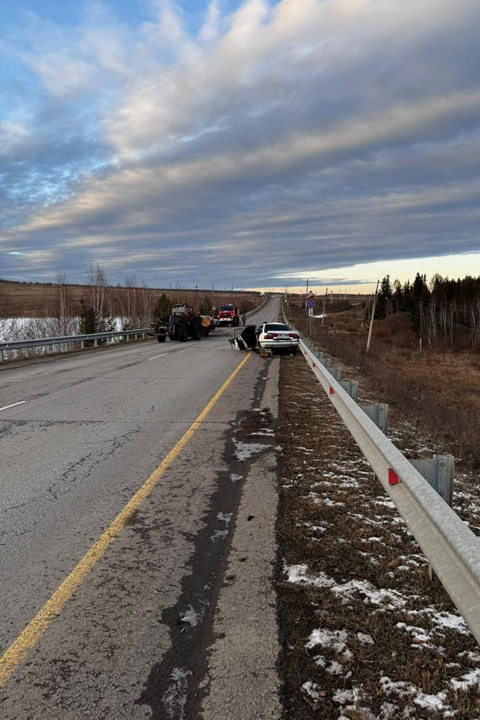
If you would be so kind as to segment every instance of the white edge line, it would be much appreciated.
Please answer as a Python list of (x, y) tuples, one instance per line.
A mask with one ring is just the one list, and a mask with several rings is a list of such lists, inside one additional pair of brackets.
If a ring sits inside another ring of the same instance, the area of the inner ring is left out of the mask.
[(28, 401), (21, 401), (14, 403), (0, 408), (0, 412), (1, 411), (20, 405), (25, 403)]
[(148, 358), (147, 360), (151, 360), (168, 355), (170, 353), (164, 353), (162, 354)]

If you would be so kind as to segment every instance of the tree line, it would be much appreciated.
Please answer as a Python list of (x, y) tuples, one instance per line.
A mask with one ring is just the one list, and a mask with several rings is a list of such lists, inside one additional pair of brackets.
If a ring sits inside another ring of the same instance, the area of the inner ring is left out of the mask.
[(413, 282), (407, 281), (402, 284), (398, 279), (391, 283), (389, 275), (385, 276), (381, 282), (377, 297), (375, 317), (381, 319), (386, 318), (395, 313), (407, 313), (410, 317), (415, 330), (428, 346), (433, 348), (441, 344), (451, 347), (469, 347), (476, 349), (480, 344), (480, 277), (468, 276), (462, 279), (454, 280), (435, 274), (428, 283), (426, 275), (417, 273)]

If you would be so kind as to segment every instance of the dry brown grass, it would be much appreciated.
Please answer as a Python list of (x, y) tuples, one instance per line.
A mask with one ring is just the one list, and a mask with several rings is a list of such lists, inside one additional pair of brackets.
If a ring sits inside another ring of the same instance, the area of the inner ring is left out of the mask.
[[(480, 363), (478, 353), (465, 352), (418, 350), (418, 341), (406, 315), (398, 315), (375, 323), (371, 351), (366, 353), (367, 328), (360, 329), (361, 314), (359, 309), (329, 316), (323, 328), (318, 320), (312, 322), (312, 339), (325, 351), (353, 368), (355, 379), (364, 379), (376, 384), (376, 402), (387, 402), (413, 424), (420, 426), (432, 433), (443, 446), (444, 452), (453, 454), (456, 458), (473, 467), (480, 467), (480, 447), (478, 443), (478, 428), (480, 424)], [(290, 307), (292, 323), (308, 335), (309, 321), (297, 306)]]
[[(53, 284), (37, 283), (17, 283), (0, 281), (0, 317), (50, 317), (57, 303), (57, 287)], [(207, 295), (210, 299), (213, 305), (218, 306), (223, 303), (233, 302), (239, 305), (244, 301), (248, 301), (254, 308), (263, 301), (259, 292), (235, 292), (204, 290), (187, 290), (157, 289), (149, 288), (148, 292), (154, 307), (163, 291), (173, 303), (183, 303), (192, 304), (197, 310)], [(68, 285), (72, 315), (76, 316), (80, 315), (80, 301), (82, 297), (86, 300), (88, 296), (88, 287), (84, 285)], [(114, 314), (121, 315), (120, 308), (123, 300), (129, 292), (129, 287), (108, 287), (108, 292), (112, 297), (112, 303)]]
[[(279, 611), (283, 632), (282, 667), (285, 679), (285, 717), (289, 720), (337, 720), (342, 715), (354, 720), (389, 717), (400, 720), (406, 710), (411, 718), (441, 720), (444, 712), (421, 708), (413, 702), (413, 695), (389, 694), (382, 685), (381, 678), (387, 677), (394, 682), (403, 682), (428, 695), (445, 694), (447, 704), (464, 720), (478, 718), (479, 701), (476, 689), (459, 692), (453, 691), (452, 680), (480, 666), (480, 656), (474, 639), (471, 635), (435, 625), (435, 613), (456, 614), (451, 602), (440, 584), (428, 580), (425, 559), (405, 525), (390, 502), (331, 404), (302, 357), (283, 360), (281, 366), (280, 418), (279, 440), (282, 446), (281, 477), (281, 509), (278, 527), (282, 556), (288, 566), (306, 564), (311, 578), (326, 576), (342, 587), (350, 581), (368, 582), (375, 589), (386, 591), (385, 605), (368, 603), (368, 597), (357, 591), (346, 597), (333, 592), (329, 587), (315, 587), (287, 581), (284, 574), (279, 584)], [(329, 632), (347, 632), (349, 656), (337, 648), (325, 646), (306, 647), (310, 634), (317, 629)], [(360, 700), (349, 709), (338, 700), (337, 693), (355, 689), (360, 692)], [(301, 688), (306, 681), (315, 683), (314, 698)], [(388, 594), (404, 603), (388, 608)], [(362, 643), (356, 633), (370, 635), (372, 644)], [(340, 674), (329, 672), (332, 663), (340, 663)], [(395, 708), (387, 713), (385, 707), (393, 701)], [(404, 626), (416, 626), (415, 635)], [(476, 653), (476, 660), (468, 657), (467, 652)], [(405, 443), (412, 444), (412, 436), (406, 436)]]

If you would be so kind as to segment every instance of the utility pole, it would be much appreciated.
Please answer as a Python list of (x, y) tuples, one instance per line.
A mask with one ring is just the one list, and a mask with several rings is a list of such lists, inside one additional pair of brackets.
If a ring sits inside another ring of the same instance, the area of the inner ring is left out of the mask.
[(322, 323), (322, 327), (324, 324), (324, 322), (326, 310), (326, 302), (327, 298), (328, 288), (326, 288), (325, 293), (323, 306)]
[(420, 300), (419, 306), (420, 312), (420, 330), (419, 345), (419, 349), (421, 353), (422, 351), (423, 329), (423, 304)]
[(306, 293), (305, 306), (305, 310), (307, 310), (308, 295), (309, 285), (309, 279), (307, 279), (306, 286)]
[(368, 338), (367, 343), (366, 352), (369, 352), (370, 346), (373, 327), (373, 325), (375, 314), (375, 309), (378, 290), (379, 282), (377, 279), (377, 284), (373, 302), (373, 307), (371, 316), (370, 320), (370, 324)]

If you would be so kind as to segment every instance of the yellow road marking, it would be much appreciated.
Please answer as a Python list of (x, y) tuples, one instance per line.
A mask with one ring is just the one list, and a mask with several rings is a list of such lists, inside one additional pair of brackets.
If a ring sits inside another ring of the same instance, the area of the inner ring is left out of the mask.
[(178, 442), (144, 484), (134, 495), (96, 542), (88, 551), (47, 602), (0, 658), (0, 687), (4, 685), (18, 666), (37, 642), (91, 569), (102, 556), (142, 502), (150, 493), (162, 476), (194, 434), (221, 396), (250, 357), (251, 353), (248, 353), (217, 392)]

